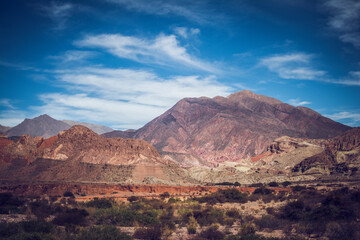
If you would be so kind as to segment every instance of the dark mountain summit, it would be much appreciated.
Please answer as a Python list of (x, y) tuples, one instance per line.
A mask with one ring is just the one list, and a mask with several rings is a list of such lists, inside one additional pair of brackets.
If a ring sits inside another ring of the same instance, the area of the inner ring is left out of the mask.
[(33, 137), (40, 136), (46, 138), (57, 135), (58, 133), (59, 132), (70, 128), (70, 125), (67, 124), (61, 121), (56, 120), (45, 114), (40, 116), (33, 119), (25, 119), (23, 122), (7, 131), (6, 134), (8, 136), (19, 136), (27, 134)]
[(257, 155), (263, 152), (274, 139), (282, 136), (316, 138), (330, 138), (340, 135), (351, 128), (327, 118), (308, 108), (291, 106), (276, 99), (246, 91), (240, 91), (225, 97), (203, 98), (186, 98), (181, 100), (170, 109), (141, 128), (134, 132), (114, 131), (103, 136), (113, 136), (128, 137), (146, 140), (155, 146), (161, 154), (179, 162), (184, 166), (205, 165), (213, 165), (226, 161), (235, 161)]

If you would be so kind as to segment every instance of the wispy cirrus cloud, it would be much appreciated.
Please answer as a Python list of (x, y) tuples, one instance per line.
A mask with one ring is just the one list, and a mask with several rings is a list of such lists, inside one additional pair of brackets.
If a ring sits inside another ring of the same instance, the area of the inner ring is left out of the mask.
[(312, 103), (308, 101), (303, 101), (299, 98), (295, 98), (297, 99), (292, 99), (288, 100), (288, 102), (290, 105), (297, 106), (302, 106), (307, 105)]
[(97, 54), (96, 52), (90, 51), (71, 50), (70, 50), (68, 51), (67, 51), (61, 55), (55, 56), (49, 56), (50, 59), (58, 60), (62, 62), (63, 63), (76, 62), (83, 61), (87, 59), (95, 57)]
[(61, 30), (65, 29), (66, 27), (67, 22), (74, 8), (74, 5), (70, 3), (56, 2), (52, 1), (49, 5), (45, 5), (41, 7), (42, 13), (53, 21), (54, 25), (54, 30), (60, 31)]
[(2, 98), (1, 100), (0, 98), (0, 106), (10, 109), (15, 109), (15, 107), (11, 102), (11, 100), (6, 98)]
[(324, 71), (318, 70), (311, 67), (311, 59), (314, 55), (303, 53), (293, 53), (291, 54), (274, 55), (269, 57), (265, 57), (261, 59), (258, 65), (259, 66), (265, 67), (272, 72), (278, 74), (280, 78), (287, 79), (312, 80), (316, 80), (316, 79), (325, 75), (327, 73)]
[(348, 125), (353, 126), (360, 126), (360, 113), (356, 112), (350, 112), (345, 111), (336, 113), (330, 114), (323, 115), (325, 116), (332, 119), (336, 121), (340, 121), (345, 122), (343, 121), (348, 121)]
[(174, 32), (178, 35), (184, 38), (185, 39), (189, 39), (187, 38), (195, 36), (199, 34), (200, 34), (200, 29), (198, 28), (194, 28), (180, 27), (176, 27), (175, 29), (174, 27)]
[(128, 10), (152, 15), (167, 16), (177, 16), (182, 17), (190, 21), (202, 24), (213, 24), (220, 21), (226, 17), (222, 16), (216, 9), (212, 10), (209, 8), (208, 1), (200, 0), (196, 1), (184, 0), (175, 1), (159, 0), (152, 0), (150, 4), (150, 2), (146, 0), (107, 0), (108, 2), (124, 7)]
[(360, 2), (357, 0), (327, 0), (323, 2), (325, 7), (330, 13), (330, 17), (328, 19), (328, 25), (331, 29), (339, 34), (339, 39), (345, 43), (349, 43), (353, 45), (360, 50)]
[(132, 60), (138, 62), (148, 64), (156, 64), (178, 68), (180, 64), (187, 67), (214, 73), (221, 71), (212, 64), (202, 60), (190, 54), (185, 47), (181, 46), (176, 36), (172, 35), (159, 34), (153, 39), (148, 39), (129, 36), (125, 36), (121, 34), (102, 34), (100, 35), (88, 36), (81, 40), (74, 42), (76, 46), (80, 47), (99, 48), (104, 49), (110, 53), (118, 57)]

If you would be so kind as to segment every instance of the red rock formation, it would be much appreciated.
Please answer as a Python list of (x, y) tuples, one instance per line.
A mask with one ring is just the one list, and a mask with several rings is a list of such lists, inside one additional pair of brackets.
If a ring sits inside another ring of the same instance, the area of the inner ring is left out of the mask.
[[(341, 134), (351, 128), (324, 117), (309, 108), (291, 106), (273, 98), (255, 94), (249, 91), (240, 91), (227, 97), (203, 98), (186, 98), (180, 101), (176, 105), (135, 132), (132, 137), (146, 140), (155, 146), (164, 157), (174, 159), (184, 166), (206, 165), (215, 166), (220, 162), (229, 161), (237, 161), (263, 153), (267, 147), (274, 139), (284, 135), (292, 137), (321, 138), (330, 138)], [(119, 132), (120, 136), (124, 136), (124, 132)], [(114, 136), (116, 132), (107, 134)]]
[(55, 136), (45, 140), (41, 137), (33, 138), (29, 136), (22, 136), (15, 142), (0, 150), (0, 163), (4, 164), (8, 164), (0, 173), (0, 177), (7, 179), (20, 179), (26, 181), (57, 181), (118, 182), (161, 182), (172, 183), (177, 181), (182, 182), (187, 182), (186, 177), (183, 170), (175, 163), (163, 160), (154, 147), (144, 140), (115, 138), (105, 138), (98, 135), (89, 129), (83, 126), (77, 125)]

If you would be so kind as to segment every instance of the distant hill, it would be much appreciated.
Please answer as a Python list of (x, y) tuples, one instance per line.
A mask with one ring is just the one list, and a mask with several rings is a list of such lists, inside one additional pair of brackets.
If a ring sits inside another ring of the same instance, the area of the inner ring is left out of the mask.
[(99, 125), (90, 123), (82, 122), (67, 120), (61, 120), (65, 123), (71, 126), (77, 125), (81, 125), (86, 127), (90, 129), (96, 133), (99, 134), (103, 134), (109, 132), (114, 131), (115, 130), (111, 128), (103, 125)]
[(183, 166), (192, 166), (201, 165), (215, 166), (219, 163), (227, 161), (237, 161), (261, 154), (274, 139), (283, 136), (302, 138), (303, 137), (315, 139), (335, 137), (352, 128), (333, 121), (306, 107), (295, 107), (270, 97), (259, 95), (249, 91), (240, 91), (226, 97), (202, 98), (186, 98), (181, 100), (170, 109), (141, 128), (134, 132), (115, 131), (103, 135), (113, 137), (128, 137), (145, 140), (154, 145), (163, 157), (177, 161)]
[(19, 136), (27, 134), (33, 137), (40, 136), (47, 138), (58, 134), (58, 132), (69, 129), (70, 127), (71, 126), (61, 121), (55, 119), (45, 114), (38, 117), (31, 119), (25, 119), (23, 122), (7, 131), (5, 134), (10, 137), (11, 136)]
[(7, 126), (0, 125), (0, 134), (4, 134), (6, 132), (11, 129), (11, 127), (7, 127)]
[(49, 137), (57, 135), (61, 131), (66, 130), (70, 128), (75, 125), (81, 125), (89, 128), (98, 134), (102, 134), (107, 132), (114, 131), (111, 128), (101, 125), (94, 124), (82, 122), (73, 121), (69, 120), (62, 120), (64, 121), (57, 120), (45, 114), (40, 116), (33, 119), (26, 119), (21, 123), (15, 127), (6, 129), (8, 127), (3, 127), (6, 131), (2, 132), (6, 135), (10, 137), (14, 136), (29, 135), (33, 137), (41, 136), (45, 138), (49, 138)]

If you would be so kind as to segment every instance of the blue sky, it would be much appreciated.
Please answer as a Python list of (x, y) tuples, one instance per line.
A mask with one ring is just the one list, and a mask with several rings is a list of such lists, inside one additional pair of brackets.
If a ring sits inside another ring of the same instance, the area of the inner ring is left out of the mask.
[(116, 129), (138, 128), (162, 113), (184, 97), (225, 96), (237, 91), (247, 89), (259, 94), (270, 96), (292, 105), (309, 107), (334, 120), (352, 126), (360, 126), (360, 2), (356, 0), (231, 0), (225, 1), (117, 0), (51, 1), (1, 0), (0, 8), (0, 125), (14, 126), (26, 118), (32, 118), (44, 113), (60, 120), (67, 119), (107, 125)]

